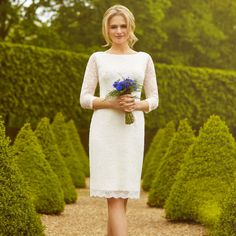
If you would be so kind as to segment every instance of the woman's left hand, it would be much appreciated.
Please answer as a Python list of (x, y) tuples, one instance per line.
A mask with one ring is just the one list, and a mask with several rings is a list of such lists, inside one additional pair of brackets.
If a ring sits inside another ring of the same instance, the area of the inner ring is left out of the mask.
[(135, 110), (136, 108), (136, 102), (134, 96), (130, 94), (124, 94), (126, 95), (121, 95), (120, 98), (121, 102), (120, 100), (120, 105), (124, 110), (126, 112), (131, 112)]

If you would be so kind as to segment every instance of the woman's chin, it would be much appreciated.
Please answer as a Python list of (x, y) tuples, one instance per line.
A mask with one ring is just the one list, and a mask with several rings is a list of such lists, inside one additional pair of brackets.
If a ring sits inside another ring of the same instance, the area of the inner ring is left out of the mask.
[(114, 39), (113, 44), (120, 45), (126, 44), (129, 42), (125, 40), (115, 40)]

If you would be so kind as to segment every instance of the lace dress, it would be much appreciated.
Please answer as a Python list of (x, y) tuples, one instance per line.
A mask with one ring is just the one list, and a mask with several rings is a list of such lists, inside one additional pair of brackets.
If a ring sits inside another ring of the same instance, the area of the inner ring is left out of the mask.
[[(114, 109), (96, 109), (93, 113), (90, 126), (89, 137), (89, 151), (90, 173), (90, 197), (121, 198), (125, 198), (140, 199), (140, 193), (141, 175), (144, 151), (144, 115), (142, 111), (133, 111), (135, 122), (129, 125), (125, 124), (125, 113)], [(104, 52), (95, 52), (89, 58), (85, 72), (80, 97), (80, 103), (83, 108), (89, 109), (93, 109), (93, 100), (97, 97), (94, 96), (96, 87), (99, 83), (99, 97), (104, 98), (114, 87), (112, 86), (115, 81), (123, 77), (137, 80), (144, 88), (146, 99), (149, 105), (149, 112), (158, 107), (158, 92), (154, 65), (151, 56), (144, 52), (138, 52), (134, 54), (112, 54)], [(131, 93), (138, 97), (137, 100), (140, 100), (141, 92), (136, 92)]]

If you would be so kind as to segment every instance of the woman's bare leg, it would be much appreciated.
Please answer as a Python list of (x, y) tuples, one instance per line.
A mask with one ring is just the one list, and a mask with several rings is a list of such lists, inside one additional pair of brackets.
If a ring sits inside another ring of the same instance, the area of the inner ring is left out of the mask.
[(108, 206), (108, 236), (126, 236), (128, 235), (127, 224), (125, 209), (127, 202), (127, 200), (120, 198), (109, 198), (108, 200), (107, 198)]
[(112, 236), (112, 231), (110, 221), (109, 217), (110, 218), (108, 213), (108, 217), (107, 228), (107, 236)]
[(124, 202), (125, 214), (127, 210), (127, 205), (128, 199), (129, 198), (124, 199)]
[[(109, 215), (108, 213), (108, 217), (107, 230), (107, 236), (113, 236), (112, 233), (111, 225), (110, 222)], [(126, 199), (124, 199), (124, 207), (126, 213), (127, 210), (127, 206), (128, 198)]]

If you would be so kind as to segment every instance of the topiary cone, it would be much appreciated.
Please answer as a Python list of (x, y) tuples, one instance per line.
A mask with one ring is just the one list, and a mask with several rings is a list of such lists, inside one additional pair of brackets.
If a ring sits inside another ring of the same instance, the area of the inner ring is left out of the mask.
[(25, 183), (22, 175), (14, 162), (14, 157), (9, 147), (10, 140), (5, 137), (5, 128), (0, 116), (0, 235), (35, 235), (40, 236), (45, 235), (43, 232), (44, 228), (39, 217), (36, 212), (27, 186)]
[(156, 133), (151, 143), (147, 153), (145, 156), (143, 164), (142, 173), (142, 179), (146, 173), (149, 162), (150, 163), (153, 156), (154, 151), (155, 151), (157, 146), (158, 146), (160, 141), (161, 141), (164, 131), (164, 129), (159, 129)]
[(222, 208), (220, 217), (215, 226), (213, 232), (209, 235), (214, 236), (236, 236), (236, 175), (234, 180), (230, 189), (226, 197), (221, 204)]
[(162, 138), (156, 147), (156, 148), (153, 152), (153, 157), (152, 155), (151, 160), (147, 167), (147, 170), (145, 174), (142, 182), (142, 186), (143, 190), (148, 191), (150, 190), (152, 182), (154, 178), (155, 174), (159, 167), (159, 165), (163, 156), (164, 156), (166, 151), (168, 148), (170, 141), (172, 138), (174, 134), (175, 130), (175, 126), (173, 120), (166, 125)]
[(33, 131), (32, 131), (29, 123), (26, 123), (21, 129), (17, 135), (14, 143), (14, 147), (15, 159), (18, 166), (25, 180), (28, 185), (33, 197), (33, 201), (36, 207), (36, 211), (40, 213), (51, 214), (57, 214), (61, 213), (64, 209), (64, 197), (62, 189), (58, 178), (45, 158), (42, 148), (39, 143)]
[(212, 115), (200, 130), (198, 137), (186, 154), (184, 162), (176, 177), (176, 180), (166, 201), (165, 208), (167, 218), (173, 220), (192, 220), (210, 226), (214, 225), (220, 214), (220, 203), (224, 198), (230, 184), (234, 179), (234, 174), (236, 167), (236, 147), (234, 139), (230, 133), (228, 128), (225, 123), (221, 120), (219, 116)]
[(67, 125), (67, 129), (68, 131), (69, 137), (74, 149), (77, 157), (80, 162), (82, 163), (83, 169), (85, 176), (89, 177), (89, 160), (87, 155), (85, 151), (81, 142), (79, 134), (73, 120), (71, 120), (65, 125)]
[(163, 207), (166, 200), (169, 195), (170, 190), (172, 186), (175, 181), (175, 177), (179, 170), (184, 160), (184, 156), (188, 149), (191, 144), (193, 144), (195, 137), (193, 131), (187, 122), (187, 120), (181, 120), (177, 131), (174, 135), (171, 141), (168, 149), (161, 161), (160, 166), (157, 172), (156, 172), (154, 180), (152, 184), (151, 189), (148, 195), (148, 200), (147, 205), (154, 207)]
[(60, 152), (59, 151), (53, 132), (50, 125), (49, 119), (45, 117), (46, 118), (42, 118), (40, 122), (39, 122), (35, 131), (35, 134), (42, 148), (45, 155), (46, 160), (48, 161), (53, 171), (55, 172), (59, 179), (64, 195), (64, 201), (67, 203), (74, 203), (77, 199), (77, 193), (68, 169), (67, 168), (63, 158)]
[(84, 187), (86, 186), (85, 181), (85, 176), (84, 174), (82, 165), (76, 156), (76, 155), (69, 137), (65, 121), (63, 116), (61, 112), (60, 112), (58, 113), (57, 113), (52, 123), (52, 129), (54, 133), (59, 150), (63, 157), (67, 167), (68, 168), (74, 184), (77, 187)]

